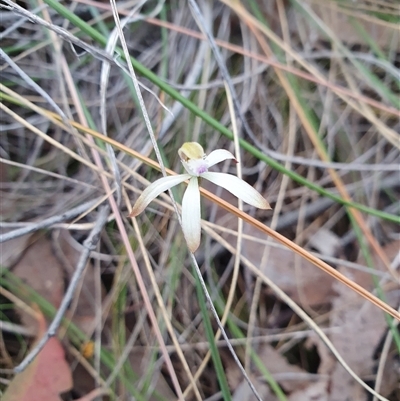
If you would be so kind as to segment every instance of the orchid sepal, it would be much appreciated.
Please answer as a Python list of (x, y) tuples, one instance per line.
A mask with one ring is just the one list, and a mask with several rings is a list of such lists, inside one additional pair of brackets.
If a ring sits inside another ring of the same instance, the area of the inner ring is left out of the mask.
[(182, 229), (188, 246), (191, 252), (195, 252), (199, 247), (201, 239), (201, 213), (200, 194), (197, 177), (192, 177), (184, 194), (182, 201)]
[(183, 175), (178, 175), (162, 177), (151, 184), (144, 190), (135, 203), (129, 216), (130, 217), (136, 216), (142, 212), (148, 205), (152, 201), (163, 192), (191, 178), (191, 175), (187, 174), (181, 174)]
[(201, 177), (225, 189), (246, 203), (261, 209), (271, 209), (271, 207), (265, 198), (256, 190), (250, 185), (246, 182), (240, 179), (236, 176), (229, 174), (214, 172), (207, 172), (203, 174), (202, 173)]
[(237, 161), (234, 155), (230, 152), (224, 149), (219, 149), (212, 151), (205, 159), (209, 168), (216, 164), (229, 159), (233, 159), (237, 164)]

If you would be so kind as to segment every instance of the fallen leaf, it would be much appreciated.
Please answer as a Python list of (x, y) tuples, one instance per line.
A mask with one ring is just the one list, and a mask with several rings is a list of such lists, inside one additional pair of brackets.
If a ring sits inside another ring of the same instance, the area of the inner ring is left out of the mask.
[[(332, 286), (335, 281), (333, 278), (303, 258), (288, 249), (271, 245), (266, 245), (248, 238), (243, 238), (242, 245), (242, 254), (251, 262), (256, 266), (278, 286), (297, 303), (304, 307), (316, 307), (321, 305), (330, 303), (334, 293)], [(227, 229), (237, 231), (237, 219), (232, 219), (229, 215), (220, 213), (216, 221), (217, 224)], [(255, 239), (261, 238), (265, 239), (267, 238), (251, 225), (244, 224), (244, 234)], [(221, 235), (227, 242), (236, 247), (237, 237), (223, 232)], [(267, 247), (269, 248), (266, 258), (262, 258)]]
[[(130, 362), (132, 368), (135, 373), (138, 377), (145, 377), (151, 366), (153, 362), (150, 356), (152, 352), (151, 350), (145, 350), (145, 348), (141, 349), (136, 348), (131, 351), (128, 358)], [(172, 400), (176, 399), (176, 397), (171, 389), (170, 385), (162, 374), (155, 374), (153, 378), (154, 383), (153, 384), (154, 391), (156, 392), (167, 400)], [(149, 396), (148, 401), (156, 401), (160, 398), (154, 394)]]
[(258, 352), (260, 358), (269, 372), (274, 376), (276, 380), (286, 392), (290, 393), (304, 387), (307, 383), (305, 376), (307, 372), (298, 366), (290, 363), (287, 360), (280, 352), (273, 347), (265, 343)]
[[(337, 291), (337, 296), (333, 302), (330, 322), (332, 330), (331, 341), (355, 373), (365, 380), (371, 380), (377, 365), (373, 355), (388, 328), (383, 313), (375, 306), (362, 298), (352, 290), (338, 283), (335, 287)], [(365, 399), (365, 391), (344, 369), (337, 361), (333, 369), (330, 386), (331, 388), (330, 401), (342, 401), (346, 399), (357, 400)], [(370, 274), (356, 270), (352, 271), (341, 266), (338, 270), (369, 290), (374, 290)], [(390, 261), (395, 258), (399, 250), (400, 242), (394, 242), (383, 248), (384, 252)], [(386, 301), (396, 307), (398, 299), (394, 291), (386, 293)], [(384, 378), (381, 389), (388, 390), (388, 381)], [(383, 265), (376, 260), (375, 267), (383, 271)], [(363, 264), (361, 257), (356, 263)]]
[[(78, 287), (72, 303), (69, 312), (73, 312), (72, 320), (84, 333), (90, 337), (93, 333), (97, 306), (95, 298), (96, 290), (96, 274), (99, 274), (97, 270), (93, 268), (93, 264), (89, 262), (86, 268), (83, 276)], [(58, 257), (61, 259), (67, 273), (68, 279), (70, 279), (75, 270), (77, 264), (80, 258), (83, 249), (81, 244), (76, 241), (68, 230), (60, 230), (58, 235), (53, 236), (54, 244), (58, 247), (57, 252)], [(101, 289), (104, 295), (104, 288)]]
[(86, 395), (74, 401), (92, 401), (99, 397), (103, 396), (104, 395), (108, 395), (110, 390), (102, 388), (97, 388)]
[[(334, 293), (332, 286), (335, 280), (324, 272), (306, 260), (286, 249), (270, 246), (267, 256), (263, 261), (263, 254), (266, 246), (249, 240), (243, 240), (243, 255), (247, 257), (253, 264), (260, 267), (260, 270), (268, 277), (296, 302), (305, 307), (315, 307), (319, 305), (329, 303)], [(251, 232), (256, 235), (251, 228), (246, 228), (246, 233)]]
[[(31, 239), (31, 234), (27, 234), (7, 241), (2, 245), (1, 250), (1, 259), (2, 267), (8, 269), (16, 263), (21, 257), (21, 256), (28, 247)], [(12, 230), (0, 229), (0, 234), (4, 234)]]
[[(232, 401), (257, 401), (257, 399), (250, 387), (247, 381), (243, 379), (237, 387), (234, 392), (232, 399)], [(250, 380), (256, 389), (262, 400), (267, 401), (275, 401), (278, 399), (273, 395), (272, 395), (268, 385), (254, 377), (255, 376), (250, 376)]]
[[(286, 393), (290, 393), (303, 388), (308, 385), (310, 381), (316, 379), (311, 375), (307, 377), (307, 372), (297, 365), (290, 364), (282, 354), (269, 344), (262, 344), (257, 350), (257, 354), (261, 360), (266, 370), (273, 376), (276, 381), (284, 391)], [(251, 390), (246, 381), (242, 381), (242, 373), (236, 364), (228, 364), (226, 370), (229, 385), (235, 392), (234, 400), (247, 400), (246, 396), (249, 400), (253, 400)], [(263, 382), (258, 381), (254, 378), (255, 388), (264, 394), (263, 400), (275, 400), (274, 396), (265, 390)]]
[(288, 401), (327, 401), (328, 399), (327, 384), (326, 380), (310, 384), (310, 385), (305, 388), (301, 390), (297, 391), (293, 393), (288, 397)]
[[(19, 277), (22, 281), (57, 308), (60, 304), (64, 293), (64, 276), (62, 267), (53, 253), (50, 241), (46, 237), (41, 236), (34, 241), (21, 258), (14, 266), (12, 270), (15, 276)], [(27, 327), (35, 327), (38, 322), (25, 312), (18, 310), (23, 324)]]
[(341, 247), (340, 242), (340, 238), (330, 230), (327, 229), (320, 226), (314, 234), (310, 236), (308, 246), (314, 248), (321, 254), (327, 256), (336, 256)]
[[(57, 337), (51, 337), (41, 351), (28, 367), (22, 372), (15, 375), (3, 396), (2, 401), (62, 401), (60, 394), (70, 390), (72, 387), (72, 378), (70, 369), (65, 359), (65, 353)], [(38, 340), (43, 336), (46, 330), (46, 324), (44, 316), (38, 311)]]

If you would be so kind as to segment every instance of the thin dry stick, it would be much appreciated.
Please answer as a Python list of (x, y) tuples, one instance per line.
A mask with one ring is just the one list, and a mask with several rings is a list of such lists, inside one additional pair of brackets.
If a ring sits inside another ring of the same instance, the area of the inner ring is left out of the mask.
[(0, 235), (0, 243), (5, 242), (23, 235), (29, 234), (36, 231), (53, 226), (55, 224), (69, 220), (89, 210), (98, 201), (96, 200), (87, 202), (68, 211), (60, 215), (56, 215), (38, 222), (36, 223), (32, 223), (25, 227)]
[[(24, 18), (20, 18), (14, 23), (2, 32), (0, 34), (0, 41), (4, 40), (6, 38), (25, 23), (30, 20), (26, 17), (22, 17)], [(40, 5), (40, 6), (32, 10), (31, 13), (34, 14), (41, 12), (43, 9), (47, 7), (47, 5)]]
[[(382, 383), (385, 365), (386, 360), (387, 362), (387, 357), (389, 353), (391, 344), (392, 344), (393, 336), (392, 331), (388, 330), (382, 349), (378, 367), (376, 375), (375, 386), (375, 391), (378, 392), (380, 391)], [(377, 401), (375, 395), (372, 401)], [(397, 323), (394, 328), (396, 329)]]
[(1, 5), (1, 8), (7, 9), (15, 13), (23, 16), (35, 23), (51, 30), (68, 42), (75, 44), (89, 53), (94, 57), (103, 60), (107, 60), (110, 62), (115, 63), (115, 60), (105, 52), (102, 50), (92, 46), (81, 40), (64, 29), (48, 22), (38, 16), (27, 10), (15, 3), (10, 0), (1, 0), (9, 6)]
[(83, 244), (83, 250), (66, 292), (63, 298), (60, 306), (54, 318), (47, 331), (41, 339), (19, 365), (14, 368), (14, 371), (18, 373), (23, 371), (33, 360), (43, 348), (49, 339), (55, 335), (60, 325), (65, 313), (68, 308), (73, 297), (77, 286), (81, 278), (86, 266), (92, 250), (95, 250), (95, 247), (100, 238), (100, 234), (105, 224), (106, 224), (109, 212), (109, 207), (106, 206), (101, 208), (96, 219), (96, 223), (88, 237)]
[(21, 163), (20, 163), (0, 157), (0, 163), (7, 164), (23, 169), (36, 172), (40, 174), (46, 175), (50, 177), (56, 178), (60, 180), (64, 180), (72, 183), (78, 185), (84, 186), (90, 189), (96, 189), (96, 187), (88, 183), (66, 176), (43, 169)]

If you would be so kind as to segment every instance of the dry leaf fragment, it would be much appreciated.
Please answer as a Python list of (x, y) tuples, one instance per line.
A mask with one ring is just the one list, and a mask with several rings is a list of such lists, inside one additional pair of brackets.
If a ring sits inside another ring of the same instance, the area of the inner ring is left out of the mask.
[[(260, 267), (260, 270), (273, 281), (296, 302), (303, 306), (310, 307), (315, 307), (319, 305), (329, 303), (334, 293), (332, 287), (335, 280), (309, 262), (289, 250), (271, 246), (266, 260), (262, 263), (265, 246), (249, 240), (243, 240), (243, 253), (251, 262)], [(246, 227), (246, 234), (254, 229)], [(256, 233), (252, 233), (256, 236)]]
[[(276, 379), (284, 390), (289, 393), (302, 388), (307, 384), (307, 379), (304, 378), (307, 372), (297, 365), (291, 364), (288, 361), (280, 352), (273, 347), (265, 343), (258, 351), (259, 356), (268, 370)], [(289, 378), (284, 378), (285, 376)]]
[[(19, 259), (23, 253), (28, 247), (32, 236), (31, 234), (27, 234), (7, 241), (1, 245), (1, 258), (2, 268), (8, 269), (16, 263)], [(0, 229), (0, 234), (4, 234), (11, 230)]]
[[(70, 369), (65, 359), (65, 354), (61, 344), (57, 337), (52, 337), (31, 364), (25, 370), (14, 377), (1, 400), (6, 401), (62, 401), (60, 394), (69, 390), (72, 388), (72, 378)], [(37, 336), (38, 340), (43, 336), (46, 330), (46, 324), (44, 316), (38, 311), (38, 322), (39, 328)]]
[[(62, 267), (58, 261), (54, 256), (50, 241), (45, 237), (39, 237), (27, 250), (22, 257), (12, 269), (13, 274), (19, 278), (27, 285), (38, 293), (56, 308), (60, 305), (64, 291), (64, 276)], [(22, 310), (17, 310), (21, 316), (21, 320), (26, 327), (35, 327), (38, 322)]]
[[(256, 401), (257, 399), (251, 389), (247, 381), (242, 380), (240, 384), (236, 388), (231, 401)], [(273, 395), (272, 395), (268, 385), (251, 375), (251, 380), (262, 399), (266, 401), (275, 401), (278, 399)]]
[[(374, 353), (380, 341), (387, 330), (387, 325), (383, 313), (370, 303), (361, 298), (351, 290), (341, 285), (336, 285), (337, 295), (333, 303), (331, 317), (331, 326), (333, 330), (331, 337), (332, 342), (352, 369), (364, 380), (371, 379), (375, 369)], [(330, 401), (341, 401), (347, 397), (352, 400), (365, 399), (365, 391), (348, 374), (340, 364), (336, 363), (331, 379), (331, 396)], [(371, 275), (360, 271), (352, 271), (340, 266), (341, 271), (366, 288), (373, 290)], [(399, 241), (386, 245), (383, 249), (389, 260), (393, 260), (397, 255), (400, 244)], [(386, 301), (395, 307), (398, 302), (396, 291), (386, 293)], [(380, 270), (384, 270), (384, 265), (375, 259), (375, 267)], [(387, 389), (389, 383), (385, 377), (381, 387)], [(358, 263), (363, 264), (363, 259), (359, 258)]]
[[(97, 306), (95, 298), (96, 290), (96, 276), (99, 272), (93, 268), (93, 263), (89, 263), (82, 277), (73, 301), (70, 307), (69, 313), (72, 314), (71, 319), (86, 335), (91, 336), (93, 332)], [(53, 236), (55, 244), (58, 248), (57, 255), (67, 271), (68, 280), (72, 277), (82, 251), (82, 245), (76, 241), (68, 230), (60, 230), (58, 235)], [(100, 289), (103, 295), (103, 288)]]
[(325, 381), (320, 381), (316, 383), (313, 383), (301, 390), (297, 391), (293, 393), (288, 397), (288, 401), (328, 401), (328, 396), (326, 379)]

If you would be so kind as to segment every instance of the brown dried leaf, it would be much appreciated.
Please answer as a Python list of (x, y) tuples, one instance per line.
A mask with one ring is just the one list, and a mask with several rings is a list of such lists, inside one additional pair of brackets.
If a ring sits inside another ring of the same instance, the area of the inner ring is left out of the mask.
[[(335, 280), (312, 264), (291, 251), (281, 247), (269, 246), (268, 256), (263, 261), (263, 256), (267, 246), (249, 239), (243, 238), (242, 247), (242, 254), (255, 265), (288, 295), (297, 303), (306, 308), (329, 303), (334, 293), (332, 286)], [(225, 213), (217, 213), (218, 218), (216, 223), (227, 229), (237, 231), (237, 219), (234, 219)], [(245, 224), (244, 229), (244, 234), (256, 238), (260, 238), (260, 232), (253, 227)], [(233, 246), (236, 247), (236, 243), (237, 237), (223, 232), (222, 237)], [(261, 238), (265, 239), (264, 234)]]
[[(39, 237), (27, 250), (19, 261), (12, 269), (13, 273), (22, 280), (26, 284), (37, 292), (55, 307), (59, 306), (63, 296), (64, 290), (64, 280), (62, 267), (54, 255), (52, 249), (50, 241), (44, 237)], [(28, 327), (35, 326), (37, 322), (28, 314), (20, 311), (22, 322)]]
[[(8, 269), (16, 263), (24, 252), (28, 247), (32, 236), (30, 234), (24, 235), (7, 241), (1, 245), (1, 259), (2, 267)], [(0, 233), (3, 234), (11, 230), (6, 230), (0, 229)]]
[[(257, 351), (257, 353), (266, 368), (276, 380), (285, 392), (289, 393), (303, 388), (308, 384), (305, 378), (306, 372), (298, 366), (289, 363), (286, 358), (279, 353), (275, 348), (267, 344), (263, 344)], [(242, 374), (236, 364), (228, 364), (226, 370), (229, 386), (240, 394), (246, 394), (251, 389), (242, 382)], [(274, 399), (272, 394), (268, 394), (267, 400)], [(265, 391), (261, 385), (260, 391)], [(257, 385), (257, 381), (253, 384)], [(239, 387), (243, 385), (243, 388)]]
[[(145, 377), (149, 369), (149, 364), (152, 364), (151, 359), (149, 356), (152, 351), (148, 351), (137, 349), (131, 351), (128, 358), (131, 363), (132, 368), (136, 374), (140, 377)], [(159, 374), (154, 374), (154, 389), (158, 394), (162, 395), (165, 399), (170, 400), (176, 399), (176, 397), (171, 389), (170, 385), (168, 384), (163, 375)], [(160, 398), (155, 396), (150, 396), (149, 401), (156, 401)]]
[[(305, 307), (314, 307), (323, 304), (329, 303), (334, 293), (332, 287), (335, 280), (325, 273), (304, 259), (290, 251), (282, 248), (270, 247), (265, 263), (261, 263), (265, 246), (248, 240), (243, 240), (243, 254), (255, 265), (260, 266), (260, 270), (296, 302)], [(246, 233), (252, 231), (252, 229), (246, 229)]]
[(288, 397), (288, 401), (328, 401), (327, 381), (323, 380), (312, 384), (301, 390), (297, 391), (293, 393)]
[[(70, 369), (65, 359), (64, 351), (59, 341), (56, 337), (52, 337), (31, 364), (25, 370), (14, 377), (6, 391), (3, 397), (3, 401), (62, 401), (60, 394), (69, 390), (72, 388), (72, 378)], [(38, 311), (38, 340), (43, 336), (46, 330), (46, 324), (44, 316)]]
[[(242, 380), (235, 390), (231, 401), (257, 401), (257, 399), (246, 380)], [(255, 376), (250, 376), (251, 381), (256, 389), (262, 400), (267, 401), (275, 401), (277, 400), (276, 396), (272, 395), (268, 385), (254, 377)]]
[[(291, 392), (303, 388), (306, 382), (304, 376), (307, 372), (298, 366), (289, 363), (285, 357), (279, 353), (276, 349), (266, 343), (258, 353), (265, 366), (272, 375), (276, 377), (276, 379), (286, 392), (290, 393)], [(292, 379), (286, 379), (279, 377), (282, 375), (291, 375)], [(300, 378), (296, 379), (296, 374)]]
[[(71, 304), (71, 309), (73, 312), (73, 322), (86, 334), (91, 335), (93, 330), (93, 324), (96, 314), (96, 302), (95, 298), (96, 290), (96, 271), (91, 263), (88, 264), (74, 300)], [(82, 247), (71, 235), (68, 230), (60, 230), (58, 235), (54, 239), (58, 258), (62, 261), (68, 276), (68, 280), (72, 276), (81, 255)]]
[[(379, 343), (387, 329), (387, 325), (383, 313), (370, 303), (361, 298), (353, 291), (343, 285), (337, 284), (336, 287), (338, 295), (333, 302), (331, 317), (331, 326), (333, 331), (330, 337), (333, 343), (349, 365), (363, 380), (370, 379), (375, 367), (374, 354)], [(347, 398), (352, 400), (365, 399), (365, 390), (353, 380), (340, 364), (336, 363), (332, 373), (331, 384), (331, 401), (341, 401)], [(345, 268), (340, 268), (341, 272), (345, 274), (358, 283), (373, 291), (372, 279), (368, 273), (357, 271), (350, 271)], [(399, 249), (400, 242), (394, 242), (385, 247), (384, 251), (390, 260), (394, 259)], [(376, 263), (376, 268), (383, 269), (380, 263)], [(387, 293), (387, 298), (390, 304), (391, 295)], [(358, 263), (362, 264), (364, 260), (360, 259)], [(385, 382), (383, 387), (388, 386)]]

